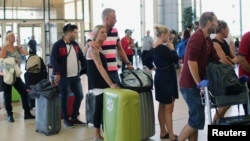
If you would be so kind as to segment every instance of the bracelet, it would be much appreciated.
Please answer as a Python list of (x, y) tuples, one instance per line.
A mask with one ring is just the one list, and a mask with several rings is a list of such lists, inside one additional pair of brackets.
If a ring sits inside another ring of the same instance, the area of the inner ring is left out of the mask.
[(131, 62), (127, 62), (126, 65), (131, 65)]

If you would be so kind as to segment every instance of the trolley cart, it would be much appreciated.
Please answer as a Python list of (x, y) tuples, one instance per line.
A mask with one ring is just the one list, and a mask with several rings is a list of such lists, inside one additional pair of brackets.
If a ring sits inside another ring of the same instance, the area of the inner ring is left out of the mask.
[[(230, 95), (214, 96), (209, 92), (208, 88), (209, 82), (208, 80), (204, 80), (202, 81), (198, 84), (198, 88), (203, 87), (204, 89), (204, 91), (201, 90), (201, 103), (205, 106), (207, 107), (208, 113), (207, 111), (208, 124), (212, 124), (212, 121), (211, 108), (215, 108), (223, 106), (227, 106), (242, 104), (247, 104), (248, 108), (248, 113), (250, 113), (250, 107), (249, 90), (247, 85), (248, 77), (246, 76), (241, 76), (239, 79), (242, 84), (244, 84), (244, 88), (243, 92), (237, 95)], [(250, 124), (250, 115), (235, 115), (237, 116), (224, 117), (219, 119), (215, 124), (222, 125), (242, 124)]]

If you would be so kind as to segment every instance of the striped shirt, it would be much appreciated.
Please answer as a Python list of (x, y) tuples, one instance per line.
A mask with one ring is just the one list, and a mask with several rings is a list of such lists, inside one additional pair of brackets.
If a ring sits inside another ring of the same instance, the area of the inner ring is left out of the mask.
[(102, 47), (103, 51), (102, 52), (105, 56), (107, 61), (108, 69), (108, 71), (117, 71), (118, 69), (116, 58), (117, 56), (117, 42), (119, 42), (118, 31), (116, 28), (112, 28), (112, 30), (111, 31), (107, 33), (107, 38), (103, 43)]

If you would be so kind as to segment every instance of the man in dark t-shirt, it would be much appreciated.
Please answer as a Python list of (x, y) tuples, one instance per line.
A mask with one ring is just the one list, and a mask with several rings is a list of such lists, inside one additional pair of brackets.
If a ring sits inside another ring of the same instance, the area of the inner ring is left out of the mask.
[(36, 55), (37, 49), (37, 43), (35, 39), (35, 37), (36, 36), (32, 35), (30, 41), (28, 42), (29, 50), (29, 54), (32, 55)]

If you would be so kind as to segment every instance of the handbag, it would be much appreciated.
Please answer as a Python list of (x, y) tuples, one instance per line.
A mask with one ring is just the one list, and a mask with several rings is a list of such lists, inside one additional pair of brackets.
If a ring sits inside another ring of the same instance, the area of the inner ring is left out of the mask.
[(144, 70), (142, 70), (138, 68), (138, 69), (131, 70), (127, 69), (123, 71), (120, 75), (121, 81), (122, 81), (122, 85), (124, 88), (128, 88), (136, 91), (143, 92), (152, 90), (153, 86), (153, 81), (151, 72)]

